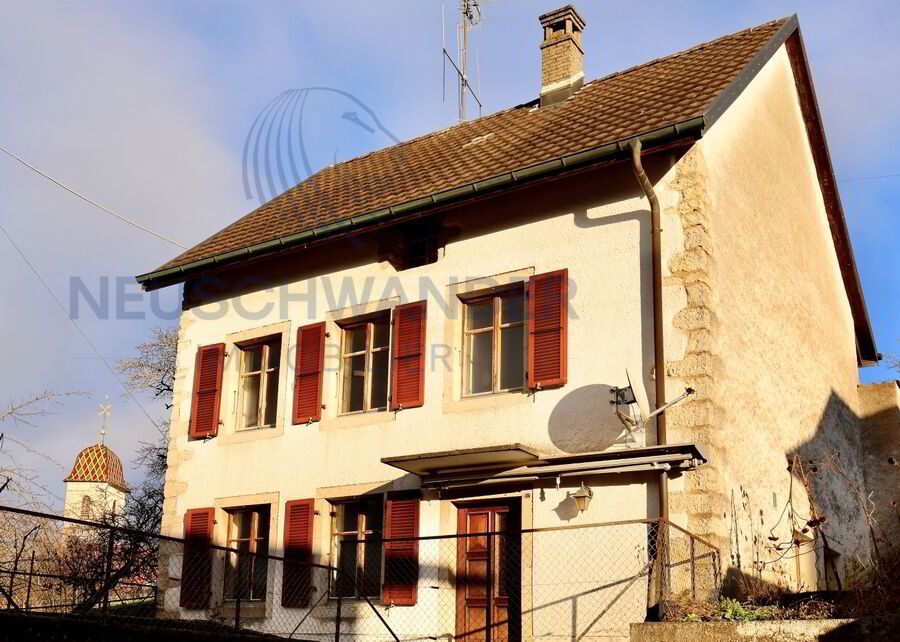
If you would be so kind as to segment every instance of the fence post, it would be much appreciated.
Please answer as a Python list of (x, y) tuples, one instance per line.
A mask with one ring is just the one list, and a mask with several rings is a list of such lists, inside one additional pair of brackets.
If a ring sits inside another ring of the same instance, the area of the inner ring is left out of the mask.
[(342, 612), (342, 596), (341, 585), (339, 582), (341, 575), (341, 570), (339, 569), (335, 578), (335, 585), (339, 590), (336, 591), (337, 595), (334, 638), (335, 642), (339, 642), (340, 638), (341, 610)]
[(16, 603), (15, 599), (14, 588), (14, 584), (15, 578), (18, 572), (19, 555), (14, 556), (14, 565), (12, 570), (10, 574), (9, 589), (8, 594), (9, 595), (8, 602), (8, 609), (12, 609), (14, 603)]
[(695, 541), (693, 536), (689, 536), (690, 556), (690, 578), (692, 599), (696, 600), (696, 575), (695, 552)]
[(241, 580), (243, 573), (243, 566), (241, 562), (241, 553), (237, 552), (237, 563), (236, 567), (237, 571), (237, 576), (235, 584), (235, 608), (234, 625), (235, 631), (240, 631), (241, 613), (241, 599), (243, 587)]
[[(494, 571), (494, 563), (493, 554), (494, 548), (493, 535), (488, 534), (486, 539), (487, 551), (487, 559), (485, 576), (486, 584), (485, 590), (488, 601), (488, 608), (485, 609), (486, 615), (486, 638), (487, 642), (491, 642), (493, 638), (493, 605), (493, 594), (494, 588), (492, 578)], [(493, 523), (491, 523), (487, 530), (493, 529)]]
[(29, 572), (26, 595), (25, 608), (27, 612), (30, 608), (30, 600), (32, 589), (32, 582), (34, 570), (35, 553), (36, 552), (32, 551), (30, 561)]
[(104, 592), (102, 605), (102, 609), (104, 613), (108, 612), (109, 602), (109, 584), (112, 572), (112, 568), (114, 545), (114, 529), (110, 527), (108, 534), (108, 538), (106, 555), (104, 569), (103, 584)]

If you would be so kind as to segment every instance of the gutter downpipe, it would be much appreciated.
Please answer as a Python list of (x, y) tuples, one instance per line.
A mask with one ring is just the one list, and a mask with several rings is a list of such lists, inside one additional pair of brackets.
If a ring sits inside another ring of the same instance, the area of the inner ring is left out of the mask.
[[(642, 145), (639, 138), (634, 138), (630, 143), (634, 173), (644, 193), (649, 200), (651, 211), (652, 292), (653, 302), (654, 354), (655, 386), (655, 406), (660, 407), (666, 403), (664, 342), (662, 306), (661, 226), (660, 205), (652, 183), (644, 171), (641, 160)], [(665, 470), (660, 473), (658, 488), (659, 517), (666, 521), (669, 515), (668, 506), (668, 474)], [(664, 411), (656, 416), (656, 440), (658, 445), (665, 445), (667, 440), (666, 415)]]

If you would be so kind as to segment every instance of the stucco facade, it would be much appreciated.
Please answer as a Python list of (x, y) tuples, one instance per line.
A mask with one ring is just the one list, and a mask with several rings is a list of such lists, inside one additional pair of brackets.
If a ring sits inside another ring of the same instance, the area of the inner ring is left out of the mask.
[[(259, 504), (271, 505), (268, 552), (281, 552), (285, 501), (313, 497), (317, 511), (312, 549), (315, 560), (331, 564), (331, 501), (367, 494), (419, 489), (420, 479), (381, 462), (382, 458), (519, 443), (545, 455), (610, 451), (654, 444), (653, 429), (630, 442), (608, 404), (610, 387), (626, 385), (626, 371), (654, 389), (649, 213), (629, 164), (622, 162), (591, 169), (558, 181), (509, 191), (444, 213), (445, 243), (436, 262), (399, 272), (378, 256), (376, 240), (365, 235), (290, 257), (254, 262), (252, 279), (236, 269), (199, 288), (188, 283), (181, 321), (162, 532), (181, 537), (185, 511), (203, 506), (217, 509), (213, 541), (224, 544), (228, 508)], [(787, 503), (797, 515), (826, 514), (836, 574), (848, 575), (852, 558), (867, 547), (867, 531), (846, 490), (824, 471), (811, 498), (788, 465), (795, 454), (805, 461), (839, 451), (846, 476), (862, 484), (854, 329), (787, 53), (781, 48), (701, 141), (654, 154), (644, 160), (663, 207), (663, 311), (669, 395), (693, 386), (697, 393), (669, 413), (669, 441), (704, 445), (709, 464), (671, 479), (671, 519), (721, 546), (728, 579), (752, 576), (796, 590), (825, 588), (825, 561), (814, 543), (799, 545), (800, 555), (780, 559), (777, 545), (795, 537), (784, 517)], [(569, 275), (568, 378), (563, 387), (466, 398), (462, 393), (462, 296), (563, 268)], [(428, 301), (424, 405), (415, 409), (340, 415), (340, 321), (424, 299)], [(648, 473), (543, 481), (511, 493), (480, 492), (476, 497), (514, 497), (520, 503), (523, 528), (655, 518), (657, 474)], [(273, 334), (281, 337), (276, 423), (270, 429), (238, 430), (239, 344)], [(291, 405), (296, 329), (312, 322), (327, 323), (322, 420), (292, 425)], [(199, 346), (225, 343), (219, 434), (209, 439), (189, 440), (195, 357)], [(596, 636), (621, 634), (580, 622), (571, 605), (535, 591), (528, 599), (554, 604), (522, 622), (533, 635), (566, 637), (574, 627)], [(551, 543), (543, 556), (536, 540), (531, 555), (547, 561), (524, 566), (534, 586), (549, 562), (587, 572), (604, 534), (561, 555)], [(459, 502), (428, 491), (421, 501), (419, 535), (453, 534)], [(631, 533), (630, 573), (647, 562), (646, 527)], [(162, 579), (164, 607), (178, 611), (178, 576), (173, 571)], [(566, 508), (581, 481), (593, 491), (593, 500), (583, 514)], [(430, 602), (448, 594), (424, 592), (415, 608), (445, 617), (449, 607)], [(627, 595), (622, 601), (631, 618), (643, 619), (646, 594)], [(453, 635), (450, 620), (434, 630), (435, 635)], [(446, 581), (423, 574), (419, 585)]]
[[(853, 321), (843, 285), (787, 51), (782, 46), (707, 135), (678, 163), (671, 187), (682, 194), (668, 229), (680, 228), (683, 248), (667, 262), (672, 274), (667, 299), (684, 303), (673, 319), (668, 376), (699, 391), (689, 402), (668, 414), (675, 440), (693, 440), (709, 446), (711, 464), (684, 479), (672, 502), (673, 519), (714, 538), (729, 554), (733, 576), (760, 575), (766, 581), (806, 590), (826, 587), (822, 551), (812, 554), (812, 545), (804, 545), (798, 559), (775, 548), (793, 538), (787, 512), (808, 518), (813, 512), (801, 480), (787, 470), (794, 454), (805, 462), (838, 452), (849, 479), (862, 486), (857, 393), (858, 374)], [(852, 489), (830, 472), (822, 470), (813, 499), (819, 513), (828, 516), (826, 531), (837, 556), (838, 573), (850, 572), (855, 554), (867, 552), (868, 531)]]

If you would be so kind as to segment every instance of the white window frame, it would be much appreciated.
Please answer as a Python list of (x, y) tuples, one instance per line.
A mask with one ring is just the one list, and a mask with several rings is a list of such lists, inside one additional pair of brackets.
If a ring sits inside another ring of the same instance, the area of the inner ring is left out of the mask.
[[(520, 287), (504, 288), (495, 292), (475, 293), (461, 297), (463, 337), (462, 344), (462, 398), (473, 398), (512, 392), (521, 392), (525, 387), (525, 372), (527, 365), (524, 359), (527, 336), (527, 304), (524, 288)], [(522, 381), (520, 386), (501, 388), (501, 344), (500, 337), (503, 329), (523, 326), (523, 337), (522, 350), (523, 358)], [(470, 337), (485, 333), (492, 333), (492, 357), (491, 390), (480, 392), (470, 392), (470, 364), (471, 344)], [(490, 301), (492, 306), (492, 326), (485, 328), (469, 329), (469, 306), (483, 304)], [(522, 321), (510, 323), (501, 323), (501, 299), (517, 296), (522, 298), (523, 312)]]
[[(350, 536), (357, 541), (357, 546), (353, 595), (343, 595), (342, 599), (358, 599), (362, 598), (359, 592), (366, 566), (366, 550), (367, 544), (365, 540), (367, 535), (379, 535), (374, 542), (368, 545), (379, 547), (381, 555), (378, 583), (379, 589), (377, 594), (364, 596), (370, 598), (380, 598), (384, 577), (384, 549), (383, 542), (379, 541), (384, 537), (387, 519), (385, 498), (383, 494), (374, 498), (370, 496), (365, 496), (341, 500), (332, 500), (330, 550), (332, 565), (335, 570), (331, 573), (330, 580), (332, 588), (330, 592), (330, 598), (337, 598), (336, 592), (337, 571), (340, 567), (339, 539), (344, 536)], [(352, 531), (338, 531), (339, 510), (348, 505), (357, 505), (357, 529)], [(359, 510), (368, 502), (375, 503), (379, 497), (382, 524), (380, 529), (372, 529), (368, 528), (365, 510)]]
[[(277, 401), (280, 395), (280, 377), (281, 353), (284, 348), (281, 335), (279, 334), (235, 346), (241, 352), (238, 367), (238, 396), (236, 426), (236, 431), (264, 429), (275, 427), (278, 423), (278, 414)], [(249, 426), (243, 425), (245, 396), (244, 391), (244, 379), (259, 375), (259, 389), (257, 399), (257, 425)], [(273, 424), (264, 424), (267, 408), (267, 392), (269, 380), (273, 375), (276, 379), (276, 406)], [(245, 372), (244, 367), (249, 351), (261, 348), (260, 370)], [(277, 363), (274, 367), (268, 367), (271, 346), (275, 343), (279, 343), (279, 357)]]
[[(342, 321), (338, 324), (341, 332), (340, 353), (340, 362), (338, 382), (339, 397), (338, 412), (339, 416), (346, 416), (386, 411), (390, 405), (391, 383), (391, 351), (393, 336), (392, 318), (390, 313), (378, 313), (364, 317)], [(353, 358), (365, 355), (364, 376), (363, 408), (359, 410), (345, 410), (345, 379), (349, 365)], [(373, 354), (387, 352), (388, 356), (387, 361), (388, 366), (386, 386), (385, 406), (371, 407), (372, 393)], [(364, 325), (366, 334), (364, 350), (346, 353), (349, 335), (347, 331)], [(373, 347), (374, 334), (373, 327), (376, 322), (386, 322), (388, 330), (387, 345), (380, 347)]]

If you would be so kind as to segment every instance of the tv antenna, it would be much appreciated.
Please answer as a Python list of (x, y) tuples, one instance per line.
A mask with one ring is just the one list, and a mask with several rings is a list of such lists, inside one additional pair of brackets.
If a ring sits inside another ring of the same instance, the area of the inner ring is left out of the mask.
[(683, 394), (651, 412), (649, 401), (641, 378), (637, 376), (633, 382), (629, 372), (626, 368), (626, 378), (629, 386), (619, 388), (614, 386), (610, 391), (611, 398), (609, 403), (615, 407), (615, 413), (623, 424), (630, 439), (626, 439), (626, 447), (629, 442), (635, 443), (634, 433), (644, 430), (648, 422), (655, 417), (663, 413), (669, 408), (679, 403), (695, 392), (693, 388), (686, 388)]
[(459, 63), (458, 65), (447, 50), (445, 36), (444, 9), (442, 4), (443, 69), (443, 78), (442, 85), (444, 92), (444, 101), (446, 97), (446, 62), (449, 61), (458, 75), (458, 104), (459, 122), (466, 121), (466, 110), (468, 94), (471, 94), (478, 106), (479, 116), (481, 116), (482, 104), (479, 97), (469, 82), (468, 69), (468, 35), (471, 28), (479, 24), (482, 20), (480, 2), (479, 0), (460, 0), (459, 8), (460, 20), (457, 26), (457, 51)]

